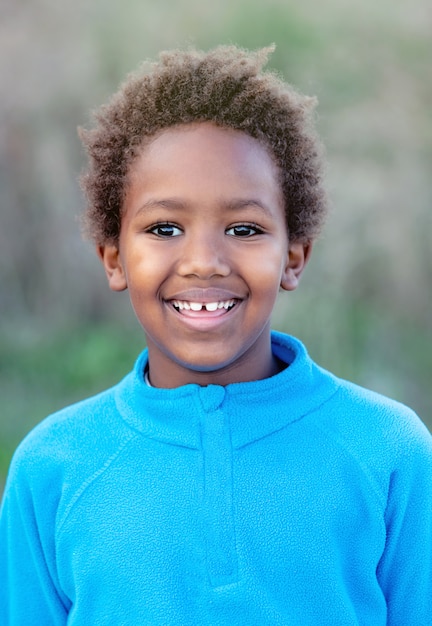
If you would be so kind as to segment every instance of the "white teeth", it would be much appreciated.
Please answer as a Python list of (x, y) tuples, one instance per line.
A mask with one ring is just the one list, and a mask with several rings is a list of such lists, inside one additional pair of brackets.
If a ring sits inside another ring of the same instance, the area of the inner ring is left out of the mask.
[(235, 305), (235, 300), (233, 299), (228, 301), (217, 302), (201, 303), (197, 302), (177, 301), (178, 300), (173, 301), (173, 306), (181, 311), (184, 310), (191, 310), (195, 312), (200, 312), (203, 308), (209, 312), (214, 312), (219, 309), (223, 308), (227, 310)]

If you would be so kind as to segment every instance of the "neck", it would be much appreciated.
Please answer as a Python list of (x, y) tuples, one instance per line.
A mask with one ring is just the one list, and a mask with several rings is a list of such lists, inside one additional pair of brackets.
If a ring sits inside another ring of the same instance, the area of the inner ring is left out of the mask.
[(156, 360), (152, 359), (149, 350), (149, 361), (148, 380), (151, 386), (166, 389), (174, 388), (189, 384), (196, 384), (200, 386), (217, 385), (225, 386), (229, 384), (254, 381), (268, 378), (277, 374), (287, 366), (278, 359), (271, 352), (268, 358), (255, 363), (253, 367), (249, 367), (239, 368), (239, 363), (216, 370), (208, 371), (199, 371), (177, 365), (176, 363), (165, 363), (164, 367), (160, 367)]

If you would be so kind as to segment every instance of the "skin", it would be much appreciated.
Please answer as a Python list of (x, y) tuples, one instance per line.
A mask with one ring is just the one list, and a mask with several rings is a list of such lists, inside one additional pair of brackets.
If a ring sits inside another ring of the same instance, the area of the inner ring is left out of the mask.
[(145, 333), (149, 354), (149, 373), (151, 384), (157, 387), (172, 388), (189, 383), (223, 385), (266, 378), (279, 372), (281, 365), (271, 352), (270, 317), (280, 288), (289, 291), (295, 289), (310, 254), (311, 244), (288, 241), (283, 199), (276, 166), (267, 149), (257, 140), (244, 133), (205, 122), (174, 127), (160, 133), (148, 143), (131, 166), (123, 207), (119, 243), (100, 246), (97, 251), (104, 265), (110, 287), (114, 292), (128, 289), (132, 305)]

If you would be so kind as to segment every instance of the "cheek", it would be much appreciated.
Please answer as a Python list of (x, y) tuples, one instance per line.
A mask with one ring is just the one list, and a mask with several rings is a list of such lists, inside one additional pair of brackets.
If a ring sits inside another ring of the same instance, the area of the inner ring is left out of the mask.
[(281, 250), (280, 246), (275, 245), (250, 257), (248, 264), (250, 279), (255, 281), (256, 287), (265, 292), (272, 293), (279, 290), (281, 280), (286, 266), (287, 256), (287, 252)]
[(153, 246), (141, 246), (137, 245), (134, 249), (129, 252), (126, 262), (126, 266), (128, 269), (129, 281), (139, 283), (144, 287), (148, 284), (152, 284), (161, 278), (165, 271), (166, 272), (169, 265), (170, 254), (161, 254), (161, 250)]

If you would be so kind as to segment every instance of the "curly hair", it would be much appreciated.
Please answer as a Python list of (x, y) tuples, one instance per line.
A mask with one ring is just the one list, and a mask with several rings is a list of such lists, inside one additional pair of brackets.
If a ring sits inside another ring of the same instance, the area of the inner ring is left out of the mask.
[(169, 127), (209, 120), (219, 126), (243, 131), (261, 142), (269, 151), (278, 167), (282, 191), (284, 195), (287, 227), (290, 239), (295, 241), (310, 242), (318, 236), (326, 212), (327, 200), (322, 181), (322, 154), (321, 145), (314, 131), (312, 115), (316, 100), (300, 94), (273, 72), (262, 69), (274, 47), (265, 48), (252, 52), (233, 46), (220, 46), (208, 52), (193, 49), (161, 52), (158, 61), (131, 74), (110, 101), (95, 112), (96, 127), (89, 130), (79, 129), (79, 134), (89, 156), (89, 166), (80, 179), (88, 201), (84, 219), (84, 232), (98, 244), (117, 243), (120, 233), (122, 206), (130, 167), (147, 140)]

